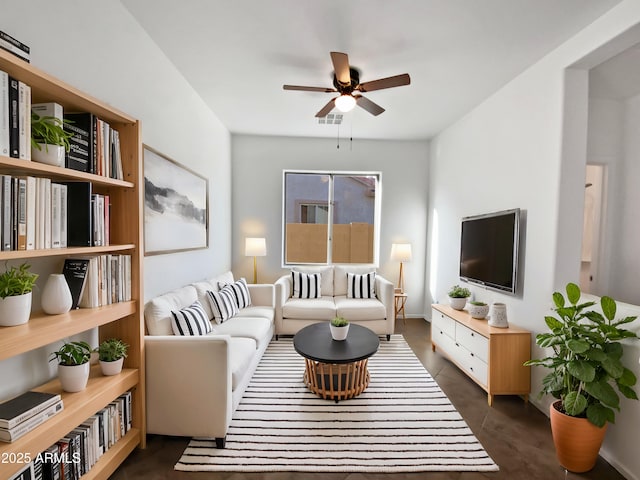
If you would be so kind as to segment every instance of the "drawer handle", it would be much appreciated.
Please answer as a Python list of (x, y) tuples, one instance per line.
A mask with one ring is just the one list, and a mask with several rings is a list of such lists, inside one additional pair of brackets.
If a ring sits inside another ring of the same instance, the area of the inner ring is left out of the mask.
[(456, 341), (455, 345), (458, 347), (460, 346)]
[(473, 331), (471, 334), (472, 338), (474, 335)]
[(470, 354), (473, 358), (474, 357), (474, 353), (471, 352)]
[(474, 371), (473, 367), (470, 367), (470, 370), (473, 371)]

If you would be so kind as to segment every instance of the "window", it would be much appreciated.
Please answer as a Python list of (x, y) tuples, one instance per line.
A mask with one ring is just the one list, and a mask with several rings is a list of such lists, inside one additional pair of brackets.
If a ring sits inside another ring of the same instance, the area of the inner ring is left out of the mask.
[(283, 265), (298, 264), (364, 263), (377, 264), (378, 240), (378, 220), (380, 208), (380, 174), (367, 172), (317, 172), (285, 171), (283, 185)]

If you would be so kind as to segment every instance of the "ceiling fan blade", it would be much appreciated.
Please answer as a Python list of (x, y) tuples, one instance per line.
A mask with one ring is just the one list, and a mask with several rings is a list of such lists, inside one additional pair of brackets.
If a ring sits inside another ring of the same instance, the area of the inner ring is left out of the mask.
[(324, 87), (297, 86), (295, 85), (283, 85), (283, 89), (286, 90), (307, 91), (314, 92), (322, 92), (324, 93), (337, 92), (337, 90), (332, 88)]
[(335, 98), (333, 98), (314, 116), (320, 118), (321, 118), (326, 116), (328, 113), (332, 111), (335, 106)]
[(359, 95), (353, 95), (356, 99), (357, 105), (364, 109), (373, 115), (376, 116), (384, 112), (385, 109), (363, 96)]
[(346, 86), (351, 84), (351, 79), (348, 55), (344, 53), (338, 52), (330, 52), (331, 57), (336, 77), (339, 83)]
[(410, 78), (409, 74), (402, 74), (394, 76), (371, 81), (367, 82), (361, 83), (356, 89), (362, 92), (368, 92), (372, 91), (400, 86), (409, 85), (410, 83)]

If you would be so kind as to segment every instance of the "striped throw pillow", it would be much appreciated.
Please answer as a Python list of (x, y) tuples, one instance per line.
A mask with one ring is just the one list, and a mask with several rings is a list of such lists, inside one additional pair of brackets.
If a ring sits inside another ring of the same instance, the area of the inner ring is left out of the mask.
[(213, 331), (212, 326), (200, 302), (196, 301), (191, 305), (178, 311), (172, 311), (172, 328), (174, 335), (187, 336), (201, 336)]
[(235, 296), (231, 288), (227, 285), (217, 292), (207, 291), (208, 296), (215, 321), (219, 324), (224, 322), (238, 313), (238, 306), (235, 299)]
[(347, 273), (347, 298), (354, 298), (358, 299), (369, 298), (376, 298), (375, 289), (375, 272), (371, 272), (366, 274), (361, 274)]
[(303, 298), (308, 299), (321, 297), (321, 273), (308, 274), (294, 271), (292, 272), (293, 294), (293, 298)]
[(250, 294), (247, 283), (245, 278), (241, 278), (233, 283), (218, 283), (219, 288), (229, 287), (233, 293), (237, 305), (239, 309), (245, 308), (251, 305), (251, 299)]

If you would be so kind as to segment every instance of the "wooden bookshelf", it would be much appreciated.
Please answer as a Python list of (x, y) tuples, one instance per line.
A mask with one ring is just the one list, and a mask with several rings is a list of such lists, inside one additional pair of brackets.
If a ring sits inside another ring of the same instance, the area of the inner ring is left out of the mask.
[[(11, 452), (29, 453), (33, 457), (53, 444), (75, 427), (126, 391), (132, 391), (132, 429), (106, 453), (83, 479), (107, 479), (134, 448), (145, 446), (144, 330), (142, 318), (142, 289), (143, 237), (142, 231), (143, 189), (141, 128), (139, 121), (103, 102), (59, 80), (0, 49), (0, 70), (31, 86), (32, 103), (55, 102), (61, 104), (66, 112), (89, 112), (106, 121), (119, 133), (124, 180), (118, 180), (98, 175), (8, 157), (0, 156), (0, 173), (15, 176), (47, 177), (57, 182), (90, 181), (95, 192), (109, 195), (111, 201), (110, 220), (110, 237), (112, 245), (97, 247), (77, 247), (20, 251), (0, 251), (0, 262), (18, 260), (30, 260), (119, 253), (131, 254), (131, 301), (90, 309), (79, 309), (60, 315), (33, 314), (27, 324), (13, 327), (0, 327), (0, 361), (24, 354), (79, 333), (97, 328), (100, 340), (116, 335), (130, 345), (123, 373), (113, 377), (102, 376), (94, 367), (87, 388), (79, 393), (63, 393), (63, 411), (13, 443), (0, 443), (0, 453)], [(8, 478), (24, 465), (20, 464), (1, 463), (0, 478)], [(35, 390), (62, 392), (57, 378), (43, 385), (29, 387)], [(41, 369), (48, 369), (47, 359), (43, 359)]]

